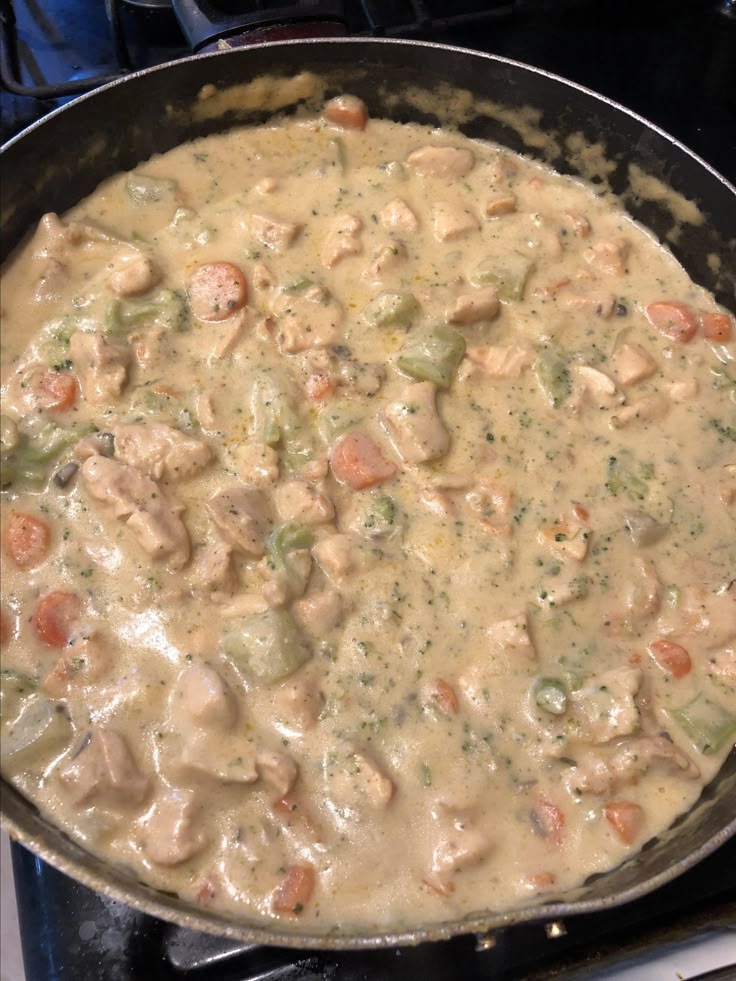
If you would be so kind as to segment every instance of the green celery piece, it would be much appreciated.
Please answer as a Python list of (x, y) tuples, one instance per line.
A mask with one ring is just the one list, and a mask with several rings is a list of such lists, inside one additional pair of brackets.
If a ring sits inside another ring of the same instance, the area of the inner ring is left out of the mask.
[(415, 379), (432, 382), (442, 389), (448, 388), (465, 353), (466, 345), (465, 340), (459, 332), (448, 326), (438, 325), (423, 333), (411, 337), (404, 346), (397, 360), (398, 368)]
[(534, 265), (530, 259), (519, 252), (512, 251), (507, 253), (502, 257), (492, 257), (484, 260), (480, 263), (469, 277), (471, 284), (478, 287), (491, 285), (495, 287), (500, 297), (507, 300), (519, 300), (523, 298), (526, 281)]
[(177, 184), (174, 180), (154, 177), (133, 172), (128, 175), (126, 182), (126, 191), (133, 202), (138, 205), (147, 205), (159, 202), (169, 197), (173, 197), (177, 190)]
[(646, 500), (649, 492), (649, 486), (646, 480), (636, 475), (631, 469), (624, 466), (618, 457), (610, 457), (608, 464), (608, 475), (605, 487), (614, 497), (623, 491), (631, 500), (639, 502)]
[(330, 143), (335, 151), (335, 158), (337, 166), (340, 172), (344, 174), (347, 168), (347, 158), (344, 141), (341, 137), (335, 137), (330, 139)]
[(181, 333), (187, 331), (190, 326), (188, 304), (182, 291), (163, 289), (144, 301), (114, 299), (108, 306), (106, 314), (106, 332), (115, 336), (127, 336), (131, 331), (144, 324), (158, 325), (166, 329)]
[(65, 716), (57, 710), (56, 703), (37, 692), (26, 699), (17, 717), (5, 727), (0, 745), (0, 756), (5, 764), (32, 752), (37, 753), (46, 751), (68, 740), (72, 734), (71, 725)]
[(252, 436), (272, 447), (284, 442), (299, 430), (299, 422), (291, 402), (277, 382), (268, 374), (264, 373), (256, 379), (251, 394)]
[(730, 712), (720, 704), (709, 699), (703, 692), (699, 692), (689, 703), (678, 709), (671, 710), (668, 714), (679, 726), (698, 751), (704, 754), (711, 754), (719, 751), (726, 741), (736, 737), (736, 715)]
[(572, 388), (569, 370), (565, 359), (557, 352), (551, 350), (540, 354), (534, 364), (534, 370), (538, 383), (545, 393), (552, 407), (559, 408), (570, 395)]
[(420, 309), (413, 294), (406, 292), (382, 292), (367, 304), (364, 310), (365, 319), (372, 325), (378, 327), (407, 326)]
[(288, 578), (293, 578), (295, 574), (289, 559), (289, 554), (294, 551), (311, 548), (314, 538), (312, 530), (307, 527), (290, 522), (274, 529), (270, 534), (267, 545), (267, 553), (271, 564), (275, 570), (284, 570)]
[(39, 487), (45, 484), (48, 474), (49, 464), (56, 460), (62, 452), (79, 439), (80, 435), (78, 431), (64, 430), (49, 423), (31, 439), (21, 434), (13, 450), (8, 453), (3, 453), (0, 462), (0, 484), (3, 488), (24, 483), (34, 487)]
[(256, 684), (268, 685), (284, 679), (297, 670), (311, 657), (311, 650), (308, 642), (298, 628), (291, 614), (283, 609), (273, 610), (231, 624), (223, 635), (221, 644), (224, 654), (242, 674)]
[(557, 678), (545, 677), (539, 679), (534, 686), (534, 696), (537, 706), (548, 713), (559, 716), (564, 714), (567, 709), (567, 693), (565, 683)]
[(362, 415), (348, 398), (333, 403), (329, 403), (320, 411), (317, 422), (317, 427), (320, 435), (324, 442), (331, 446), (337, 437), (358, 425), (362, 420)]

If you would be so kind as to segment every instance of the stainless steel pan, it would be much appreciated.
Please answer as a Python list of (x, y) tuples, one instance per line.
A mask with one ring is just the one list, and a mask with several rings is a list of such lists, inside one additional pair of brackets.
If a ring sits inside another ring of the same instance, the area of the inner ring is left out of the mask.
[[(551, 74), (501, 58), (442, 45), (403, 41), (332, 39), (267, 44), (199, 56), (143, 71), (84, 96), (26, 130), (3, 148), (1, 255), (5, 258), (45, 211), (63, 211), (91, 192), (102, 179), (189, 139), (268, 117), (263, 109), (207, 115), (192, 110), (202, 85), (233, 86), (263, 75), (290, 76), (305, 69), (326, 78), (328, 93), (349, 90), (364, 98), (373, 114), (401, 120), (436, 121), (431, 103), (415, 94), (444, 91), (443, 106), (453, 106), (446, 86), (471, 93), (460, 128), (471, 136), (488, 138), (545, 160), (563, 171), (591, 178), (591, 162), (603, 157), (571, 151), (582, 142), (603, 144), (608, 185), (624, 198), (631, 213), (669, 243), (692, 277), (733, 309), (736, 292), (736, 188), (667, 134), (613, 102)], [(268, 926), (226, 918), (139, 883), (130, 872), (96, 859), (43, 818), (23, 796), (3, 780), (1, 789), (2, 819), (12, 834), (44, 859), (89, 886), (161, 918), (244, 941), (307, 948), (364, 948), (417, 943), (469, 932), (482, 933), (524, 921), (559, 918), (612, 907), (640, 897), (688, 869), (736, 833), (736, 751), (693, 809), (670, 830), (619, 869), (592, 877), (583, 887), (544, 904), (508, 913), (479, 909), (475, 915), (409, 931), (304, 933), (297, 924)], [(662, 182), (631, 185), (632, 165)], [(696, 204), (700, 214), (663, 192), (664, 186)]]

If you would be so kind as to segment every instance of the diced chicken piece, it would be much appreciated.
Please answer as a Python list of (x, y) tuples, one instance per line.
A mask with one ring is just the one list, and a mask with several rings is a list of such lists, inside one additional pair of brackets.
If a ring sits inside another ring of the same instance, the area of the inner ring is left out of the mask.
[(699, 384), (696, 378), (690, 378), (668, 384), (668, 388), (669, 398), (676, 403), (680, 403), (690, 401), (696, 398), (699, 393)]
[(440, 242), (458, 239), (465, 236), (471, 232), (478, 230), (480, 226), (476, 216), (466, 208), (446, 202), (441, 202), (434, 205), (433, 210), (433, 229), (435, 239)]
[(261, 592), (263, 597), (267, 602), (270, 608), (278, 608), (303, 595), (307, 587), (312, 568), (312, 557), (309, 549), (303, 548), (289, 553), (289, 566), (288, 570), (284, 567), (274, 568), (272, 563), (266, 559), (262, 565), (262, 571), (268, 580), (263, 586)]
[(80, 744), (73, 748), (68, 757), (59, 770), (59, 777), (75, 804), (87, 806), (93, 804), (110, 805), (120, 807), (140, 804), (148, 792), (149, 780), (140, 771), (123, 736), (113, 729), (92, 728), (83, 737)]
[(175, 428), (161, 423), (119, 424), (112, 429), (115, 439), (115, 458), (155, 479), (182, 480), (193, 476), (209, 464), (212, 458), (210, 447), (202, 441), (186, 434)]
[(384, 773), (375, 760), (363, 751), (353, 750), (346, 756), (344, 768), (337, 771), (332, 780), (331, 787), (341, 799), (355, 806), (365, 805), (375, 810), (381, 810), (388, 806), (394, 793), (394, 782)]
[(189, 558), (189, 539), (186, 529), (175, 508), (166, 500), (155, 482), (135, 469), (112, 459), (93, 454), (82, 464), (82, 473), (88, 490), (95, 499), (112, 506), (116, 517), (127, 517), (127, 526), (135, 536), (143, 549), (153, 558), (165, 560), (174, 568), (181, 568)]
[(363, 227), (363, 222), (358, 216), (347, 213), (336, 216), (325, 240), (321, 255), (321, 260), (324, 266), (331, 269), (346, 257), (359, 254), (363, 251), (359, 235)]
[(50, 257), (61, 262), (66, 257), (70, 240), (70, 231), (61, 221), (56, 213), (46, 213), (40, 218), (33, 237), (33, 257), (39, 259), (45, 259)]
[(587, 403), (602, 409), (609, 408), (619, 405), (624, 401), (624, 395), (618, 389), (615, 382), (604, 372), (586, 365), (574, 365), (572, 369), (575, 391), (575, 401), (578, 405)]
[(690, 758), (675, 745), (666, 732), (656, 736), (644, 736), (623, 740), (616, 747), (610, 761), (611, 768), (617, 778), (633, 782), (653, 766), (664, 769), (688, 779), (699, 779), (700, 771)]
[(275, 279), (272, 273), (267, 266), (261, 263), (256, 263), (253, 267), (251, 275), (251, 282), (254, 289), (258, 291), (262, 291), (267, 290), (273, 287), (275, 283)]
[(333, 98), (326, 103), (324, 109), (325, 120), (344, 129), (361, 131), (365, 129), (368, 119), (368, 112), (366, 104), (356, 96), (348, 94), (344, 94)]
[(282, 684), (275, 694), (274, 699), (276, 715), (284, 722), (289, 730), (300, 733), (310, 730), (315, 726), (323, 705), (324, 699), (317, 680), (313, 675), (299, 672)]
[(565, 296), (562, 301), (563, 306), (572, 309), (580, 309), (605, 319), (611, 316), (615, 305), (616, 299), (614, 294), (606, 291), (595, 290), (580, 294), (572, 293)]
[(301, 231), (303, 226), (298, 223), (283, 220), (260, 213), (252, 213), (247, 220), (246, 224), (251, 235), (264, 246), (278, 253), (286, 251), (293, 243)]
[(591, 223), (585, 215), (575, 212), (567, 212), (563, 214), (563, 219), (566, 226), (569, 229), (578, 237), (585, 238), (589, 237), (591, 230)]
[(377, 393), (385, 377), (385, 369), (379, 364), (364, 363), (348, 360), (341, 363), (339, 371), (339, 383), (357, 394), (371, 396)]
[(430, 865), (425, 881), (429, 887), (443, 895), (449, 895), (454, 889), (453, 876), (458, 871), (479, 864), (487, 855), (491, 848), (491, 840), (486, 830), (480, 828), (469, 812), (439, 804), (432, 811), (437, 834), (432, 850)]
[(309, 633), (321, 638), (339, 623), (342, 617), (342, 601), (339, 594), (336, 590), (328, 588), (318, 593), (312, 593), (295, 602), (292, 608), (293, 613), (300, 625)]
[(332, 581), (338, 584), (355, 568), (357, 560), (356, 547), (354, 541), (350, 536), (343, 534), (336, 534), (319, 540), (313, 547), (312, 551), (321, 568)]
[(653, 561), (644, 559), (640, 556), (636, 556), (633, 561), (633, 575), (627, 577), (623, 612), (616, 615), (612, 620), (621, 622), (625, 629), (632, 629), (634, 625), (646, 621), (659, 611), (661, 600), (661, 585)]
[(275, 489), (274, 496), (275, 505), (279, 518), (283, 521), (293, 521), (313, 525), (325, 524), (331, 522), (335, 516), (335, 510), (330, 498), (305, 481), (299, 480), (292, 480), (280, 485)]
[(139, 824), (143, 838), (142, 850), (148, 859), (158, 865), (171, 866), (180, 865), (193, 857), (205, 846), (206, 840), (201, 831), (200, 806), (192, 790), (172, 788), (156, 799), (152, 807)]
[(517, 207), (517, 199), (515, 194), (508, 194), (506, 195), (497, 195), (487, 200), (484, 206), (484, 213), (487, 218), (491, 219), (500, 217), (515, 212)]
[(159, 366), (167, 360), (167, 353), (169, 341), (169, 332), (159, 327), (153, 327), (131, 333), (129, 339), (134, 357), (141, 368), (151, 369)]
[[(237, 709), (233, 694), (220, 674), (212, 667), (206, 664), (192, 664), (182, 670), (177, 679), (170, 698), (170, 707), (180, 721), (184, 718), (189, 725), (204, 731), (229, 729), (234, 725), (237, 715)], [(181, 725), (177, 728), (181, 733)]]
[(300, 472), (303, 478), (309, 481), (315, 481), (327, 477), (329, 470), (329, 459), (326, 457), (311, 460), (303, 466)]
[(380, 285), (400, 271), (406, 262), (408, 256), (406, 248), (402, 242), (395, 240), (376, 250), (370, 263), (363, 273), (363, 279), (370, 283)]
[(473, 489), (466, 494), (465, 499), (478, 515), (483, 526), (486, 530), (509, 538), (513, 532), (513, 527), (511, 511), (512, 496), (508, 489), (480, 480)]
[(122, 297), (137, 296), (149, 291), (161, 280), (161, 273), (150, 258), (137, 251), (132, 253), (128, 251), (120, 256), (115, 263), (116, 267), (107, 280), (111, 290), (118, 296)]
[(703, 660), (703, 668), (707, 675), (736, 690), (736, 646), (732, 645), (717, 652), (709, 652)]
[(232, 316), (219, 322), (209, 322), (205, 337), (207, 342), (210, 358), (217, 360), (224, 358), (233, 351), (245, 335), (246, 331), (251, 324), (252, 310), (247, 307), (243, 307)]
[(583, 727), (583, 737), (595, 743), (606, 743), (613, 739), (632, 734), (640, 727), (640, 717), (635, 698), (641, 686), (642, 673), (640, 668), (632, 667), (615, 668), (595, 677), (572, 695), (575, 717)]
[(385, 205), (381, 210), (379, 215), (381, 223), (386, 230), (391, 231), (411, 234), (416, 232), (419, 227), (419, 222), (414, 212), (404, 200), (396, 198)]
[(679, 610), (683, 628), (686, 632), (695, 634), (697, 638), (697, 646), (710, 650), (720, 648), (736, 638), (736, 595), (732, 589), (717, 591), (712, 587), (704, 586), (689, 586), (682, 589)]
[(607, 275), (623, 276), (626, 272), (626, 264), (631, 247), (629, 242), (623, 238), (616, 241), (601, 241), (585, 251), (584, 258), (597, 270)]
[(338, 343), (342, 336), (342, 326), (344, 315), (342, 306), (321, 287), (313, 287), (298, 295), (280, 294), (273, 303), (273, 310), (278, 319), (276, 338), (280, 348), (285, 353), (295, 353), (314, 348), (324, 348)]
[(652, 376), (657, 370), (657, 363), (653, 357), (639, 345), (634, 343), (623, 343), (614, 353), (613, 358), (616, 374), (620, 383), (627, 385), (636, 383)]
[(212, 397), (209, 393), (201, 392), (196, 395), (195, 402), (195, 411), (198, 422), (203, 429), (214, 429), (216, 425), (217, 419)]
[(246, 553), (259, 557), (264, 554), (266, 537), (269, 531), (269, 519), (265, 500), (261, 492), (255, 487), (241, 484), (232, 486), (219, 491), (207, 504), (207, 509), (211, 517), (229, 541)]
[(402, 459), (410, 463), (422, 463), (442, 457), (448, 450), (450, 445), (450, 436), (437, 410), (436, 403), (436, 388), (431, 382), (419, 382), (405, 387), (399, 399), (388, 404), (384, 411), (384, 425)]
[(279, 185), (275, 178), (268, 176), (258, 181), (253, 188), (255, 192), (263, 196), (268, 195), (276, 191)]
[(259, 487), (267, 487), (277, 481), (279, 476), (279, 458), (276, 450), (264, 443), (240, 444), (233, 449), (233, 455), (241, 476), (249, 484)]
[(518, 615), (502, 621), (498, 621), (487, 628), (486, 633), (492, 650), (499, 651), (510, 654), (515, 660), (536, 660), (536, 650), (529, 632), (527, 613), (519, 613)]
[(67, 271), (65, 266), (56, 259), (49, 257), (44, 260), (34, 291), (34, 299), (39, 302), (47, 301), (58, 297), (59, 293), (67, 279)]
[(570, 519), (562, 519), (551, 526), (543, 529), (539, 532), (538, 539), (539, 543), (545, 545), (557, 556), (562, 559), (572, 559), (581, 563), (586, 557), (589, 545), (590, 533), (583, 525)]
[(480, 321), (493, 319), (499, 311), (499, 302), (497, 293), (494, 287), (488, 286), (458, 296), (446, 313), (446, 318), (450, 323), (463, 324), (472, 324)]
[(467, 175), (473, 169), (475, 162), (475, 157), (472, 151), (468, 149), (437, 145), (429, 145), (410, 153), (406, 161), (409, 168), (421, 176), (435, 177), (445, 181), (458, 180)]
[(61, 699), (69, 691), (94, 684), (108, 671), (113, 661), (108, 646), (96, 632), (86, 635), (76, 634), (62, 652), (54, 667), (45, 677), (42, 684), (43, 691), (54, 699)]
[(299, 772), (297, 764), (291, 756), (283, 752), (277, 751), (264, 751), (257, 752), (257, 767), (260, 778), (275, 791), (279, 799), (289, 793), (297, 782)]
[(645, 424), (661, 418), (669, 411), (670, 405), (666, 396), (658, 393), (638, 400), (638, 401), (622, 407), (611, 418), (610, 423), (612, 428), (619, 429), (627, 427), (633, 424)]
[(119, 397), (127, 379), (127, 368), (130, 357), (130, 349), (123, 343), (104, 340), (99, 334), (78, 332), (71, 335), (70, 344), (70, 354), (85, 400), (94, 405), (109, 402)]
[(191, 578), (198, 588), (218, 594), (231, 593), (237, 588), (238, 582), (232, 560), (232, 549), (229, 545), (219, 542), (207, 543), (195, 553), (191, 566)]
[(494, 379), (516, 379), (520, 378), (524, 370), (534, 362), (534, 352), (529, 348), (510, 345), (512, 346), (471, 347), (467, 349), (464, 364), (476, 367), (485, 374)]

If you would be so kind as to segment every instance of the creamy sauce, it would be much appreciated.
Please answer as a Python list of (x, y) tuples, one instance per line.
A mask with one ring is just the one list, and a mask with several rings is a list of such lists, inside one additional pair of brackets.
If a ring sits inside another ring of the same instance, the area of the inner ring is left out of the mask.
[[(107, 182), (62, 219), (50, 215), (3, 273), (2, 769), (4, 776), (86, 847), (187, 899), (245, 918), (278, 919), (317, 930), (413, 927), (484, 909), (510, 909), (553, 897), (622, 862), (692, 805), (730, 751), (736, 727), (736, 427), (733, 322), (647, 232), (587, 185), (455, 132), (364, 119), (350, 98), (321, 115), (231, 131), (179, 147)], [(199, 111), (220, 111), (211, 92)]]

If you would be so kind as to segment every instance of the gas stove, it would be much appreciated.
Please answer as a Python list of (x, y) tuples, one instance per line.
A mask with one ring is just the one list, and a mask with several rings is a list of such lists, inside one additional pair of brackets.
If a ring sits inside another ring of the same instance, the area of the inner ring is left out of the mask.
[[(282, 38), (287, 22), (289, 36), (371, 35), (435, 40), (499, 54), (558, 73), (628, 106), (672, 133), (732, 181), (736, 183), (736, 0), (399, 0), (133, 0), (0, 0), (0, 129), (3, 141), (75, 95), (134, 70), (214, 47)], [(94, 981), (247, 981), (313, 981), (389, 981), (423, 976), (424, 981), (476, 978), (583, 981), (674, 981), (678, 978), (736, 980), (736, 840), (732, 840), (694, 869), (654, 894), (618, 909), (557, 922), (518, 926), (486, 937), (466, 937), (416, 948), (369, 952), (316, 953), (251, 946), (174, 927), (88, 890), (14, 844), (13, 862), (26, 981), (85, 978)]]

